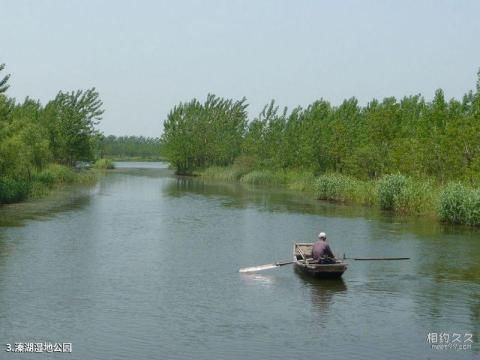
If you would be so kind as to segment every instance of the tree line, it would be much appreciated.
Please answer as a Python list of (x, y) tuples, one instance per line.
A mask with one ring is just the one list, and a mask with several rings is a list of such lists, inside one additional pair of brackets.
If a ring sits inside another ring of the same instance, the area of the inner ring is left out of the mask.
[(356, 98), (345, 99), (338, 107), (321, 98), (304, 108), (298, 107), (289, 112), (287, 108), (281, 108), (272, 100), (257, 117), (248, 122), (246, 99), (236, 101), (209, 95), (203, 104), (195, 99), (186, 103), (181, 103), (172, 109), (164, 123), (163, 141), (165, 154), (179, 173), (187, 173), (211, 166), (222, 166), (231, 164), (238, 158), (246, 159), (257, 169), (303, 169), (318, 174), (335, 172), (365, 180), (379, 178), (386, 174), (399, 173), (415, 178), (429, 177), (443, 183), (453, 180), (460, 180), (477, 185), (480, 173), (480, 70), (475, 91), (469, 91), (460, 99), (447, 100), (442, 89), (436, 91), (433, 100), (427, 102), (422, 95), (405, 96), (401, 100), (390, 96), (380, 101), (375, 99), (362, 107)]
[(158, 159), (161, 155), (162, 148), (160, 138), (147, 137), (141, 136), (118, 136), (110, 135), (101, 139), (101, 151), (103, 156), (110, 158), (126, 159), (130, 158), (153, 159)]
[(44, 105), (38, 101), (28, 97), (20, 103), (7, 95), (9, 85), (10, 75), (4, 73), (5, 65), (1, 63), (0, 68), (0, 202), (7, 202), (19, 199), (29, 192), (29, 184), (41, 174), (49, 164), (56, 163), (71, 167), (78, 161), (92, 161), (98, 156), (101, 135), (96, 127), (101, 119), (104, 111), (102, 102), (95, 88), (67, 92), (59, 91), (55, 98), (49, 101)]

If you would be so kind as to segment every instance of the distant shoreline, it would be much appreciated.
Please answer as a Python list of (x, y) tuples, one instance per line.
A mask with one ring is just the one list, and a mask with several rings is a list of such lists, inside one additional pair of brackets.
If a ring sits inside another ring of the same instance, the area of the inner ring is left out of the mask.
[(138, 162), (152, 162), (165, 161), (169, 161), (165, 158), (161, 157), (114, 157), (106, 156), (104, 157), (112, 161), (121, 162), (133, 161)]

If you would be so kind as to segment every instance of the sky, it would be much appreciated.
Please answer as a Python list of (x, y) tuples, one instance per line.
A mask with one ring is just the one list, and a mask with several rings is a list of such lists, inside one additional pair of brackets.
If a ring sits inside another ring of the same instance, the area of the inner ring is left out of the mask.
[(247, 98), (250, 119), (255, 117), (272, 98), (282, 107), (306, 106), (321, 97), (336, 105), (354, 95), (362, 105), (374, 98), (420, 94), (431, 100), (436, 88), (442, 88), (448, 98), (459, 98), (466, 92), (475, 88), (476, 74), (480, 66), (480, 1), (392, 1), (250, 0), (156, 1), (30, 0), (0, 0), (0, 63), (7, 64), (4, 72), (12, 74), (8, 95), (20, 101), (29, 96), (46, 103), (59, 92), (96, 87), (104, 104), (105, 113), (99, 127), (107, 135), (129, 135), (160, 136), (168, 113), (176, 104), (196, 98), (203, 101), (209, 93), (233, 99)]

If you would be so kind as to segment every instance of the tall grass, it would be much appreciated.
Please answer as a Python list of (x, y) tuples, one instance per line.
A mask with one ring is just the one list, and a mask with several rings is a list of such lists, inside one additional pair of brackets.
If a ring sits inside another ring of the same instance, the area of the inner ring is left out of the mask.
[(324, 200), (337, 201), (344, 202), (348, 200), (353, 200), (354, 196), (355, 189), (358, 185), (358, 181), (354, 179), (344, 175), (340, 174), (326, 174), (318, 177), (316, 181), (314, 186), (315, 192), (317, 199)]
[(112, 159), (102, 158), (96, 161), (93, 166), (94, 168), (99, 169), (105, 170), (108, 169), (114, 169), (114, 165)]
[(315, 179), (315, 175), (311, 171), (293, 170), (286, 170), (284, 173), (283, 178), (289, 189), (298, 191), (313, 192), (314, 190)]
[(399, 192), (395, 197), (393, 210), (398, 213), (405, 214), (434, 214), (436, 210), (439, 196), (439, 187), (429, 180), (414, 180), (410, 178), (407, 178), (406, 182)]
[(315, 176), (312, 172), (299, 170), (253, 170), (245, 173), (245, 168), (232, 166), (228, 167), (211, 167), (204, 170), (201, 175), (208, 178), (226, 181), (239, 181), (245, 183), (257, 185), (283, 185), (290, 189), (311, 192), (316, 199), (357, 204), (368, 206), (373, 206), (399, 214), (406, 215), (427, 215), (436, 217), (442, 221), (455, 224), (480, 225), (480, 189), (471, 189), (459, 183), (452, 183), (442, 187), (431, 180), (425, 180), (415, 179), (398, 174), (387, 175), (378, 180), (362, 181), (349, 176), (336, 173), (332, 173)]
[(256, 185), (277, 185), (283, 183), (282, 177), (272, 171), (268, 170), (254, 170), (241, 177), (240, 181), (246, 183)]
[(198, 173), (200, 175), (206, 178), (217, 180), (230, 182), (231, 181), (236, 181), (240, 179), (242, 173), (233, 167), (225, 167), (213, 166), (215, 167), (210, 167), (203, 170)]
[(378, 189), (378, 195), (380, 207), (385, 210), (394, 210), (397, 199), (399, 195), (402, 191), (406, 184), (407, 180), (405, 176), (397, 174), (399, 175), (387, 175), (380, 179)]
[(344, 202), (348, 202), (371, 206), (377, 202), (376, 184), (371, 181), (362, 181), (345, 175), (334, 173), (320, 175), (316, 180), (314, 186), (314, 192), (317, 199)]
[(438, 194), (438, 190), (431, 181), (425, 180), (417, 180), (398, 174), (393, 174), (382, 177), (378, 182), (378, 195), (380, 208), (386, 210), (392, 210), (398, 213), (407, 214), (420, 214), (435, 211)]
[(62, 165), (56, 164), (49, 164), (46, 168), (40, 171), (33, 174), (32, 180), (39, 182), (47, 186), (51, 186), (55, 184), (62, 183), (62, 184), (73, 183), (76, 179), (76, 172), (70, 168)]
[(237, 161), (231, 166), (225, 167), (215, 166), (209, 167), (196, 173), (204, 178), (229, 182), (234, 181), (239, 181), (245, 183), (257, 185), (286, 185), (289, 189), (299, 191), (313, 191), (315, 177), (313, 173), (309, 171), (299, 170), (279, 170), (275, 171), (269, 170), (254, 170), (248, 160)]
[(449, 183), (443, 190), (440, 195), (438, 214), (441, 221), (447, 222), (455, 224), (480, 225), (480, 189), (471, 189), (459, 183)]

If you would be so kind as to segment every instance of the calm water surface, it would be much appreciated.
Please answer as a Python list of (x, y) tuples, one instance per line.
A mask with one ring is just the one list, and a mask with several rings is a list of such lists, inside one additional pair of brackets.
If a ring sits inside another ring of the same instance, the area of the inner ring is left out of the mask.
[[(403, 220), (370, 210), (319, 202), (280, 190), (204, 182), (200, 179), (175, 178), (163, 163), (122, 163), (92, 188), (69, 188), (40, 201), (0, 207), (0, 359), (303, 359), (466, 359), (479, 358), (480, 302), (480, 231), (471, 229), (446, 227), (423, 220)], [(327, 231), (334, 252), (351, 256), (410, 256), (412, 261), (352, 262), (342, 281), (316, 281), (300, 276), (289, 266), (248, 276), (237, 272), (240, 267), (290, 259), (293, 240), (312, 241), (320, 230)], [(72, 342), (73, 354), (13, 354), (4, 352), (4, 344), (17, 342)], [(433, 351), (427, 340), (428, 333), (474, 333), (472, 351)]]

